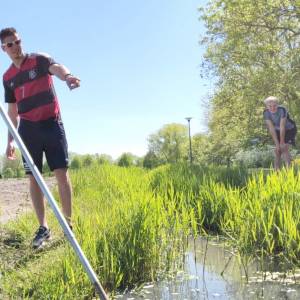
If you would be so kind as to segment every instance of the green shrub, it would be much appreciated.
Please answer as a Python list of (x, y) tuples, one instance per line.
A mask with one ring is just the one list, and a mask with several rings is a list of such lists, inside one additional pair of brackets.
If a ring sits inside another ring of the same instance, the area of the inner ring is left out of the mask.
[(248, 168), (268, 168), (273, 164), (274, 158), (274, 148), (270, 146), (264, 148), (254, 147), (247, 150), (240, 150), (235, 156), (234, 163), (240, 165), (244, 166)]
[(4, 168), (3, 174), (2, 172), (4, 178), (11, 178), (15, 177), (15, 173), (12, 168), (6, 168), (5, 170)]

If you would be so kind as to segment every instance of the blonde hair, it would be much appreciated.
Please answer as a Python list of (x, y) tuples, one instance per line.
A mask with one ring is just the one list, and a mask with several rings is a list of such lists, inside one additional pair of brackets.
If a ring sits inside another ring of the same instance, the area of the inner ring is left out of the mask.
[(274, 102), (278, 104), (278, 98), (274, 96), (271, 96), (267, 97), (264, 101), (265, 105), (266, 105), (271, 102)]

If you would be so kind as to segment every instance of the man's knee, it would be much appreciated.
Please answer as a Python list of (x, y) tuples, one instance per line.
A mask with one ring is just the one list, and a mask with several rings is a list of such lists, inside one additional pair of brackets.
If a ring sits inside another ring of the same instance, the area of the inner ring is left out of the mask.
[(65, 169), (58, 169), (54, 170), (54, 173), (56, 177), (58, 184), (63, 184), (61, 185), (68, 184), (69, 184), (69, 182), (68, 169), (64, 168)]

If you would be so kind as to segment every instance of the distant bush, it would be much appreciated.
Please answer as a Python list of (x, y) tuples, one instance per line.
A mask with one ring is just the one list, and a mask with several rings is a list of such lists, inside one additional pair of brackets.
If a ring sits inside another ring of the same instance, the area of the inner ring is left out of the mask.
[(235, 155), (234, 162), (235, 163), (239, 165), (242, 165), (249, 168), (257, 168), (261, 167), (268, 168), (273, 164), (274, 158), (274, 151), (272, 147), (269, 146), (263, 149), (257, 147), (253, 147), (247, 150), (241, 150)]
[(14, 173), (13, 169), (11, 168), (6, 168), (3, 172), (3, 178), (13, 178), (15, 174)]
[(96, 156), (96, 160), (98, 164), (102, 165), (103, 164), (112, 164), (112, 160), (113, 161), (111, 156), (105, 154), (101, 154), (101, 155)]
[(19, 167), (21, 168), (17, 168), (16, 171), (16, 176), (14, 177), (20, 178), (25, 177), (25, 171), (23, 167)]
[(79, 157), (77, 156), (76, 156), (71, 160), (70, 167), (72, 169), (79, 169), (81, 166), (81, 161)]
[(107, 164), (112, 164), (113, 162), (113, 160), (111, 156), (104, 154), (92, 154), (94, 155), (88, 154), (81, 155), (77, 154), (79, 155), (73, 155), (73, 156), (70, 163), (70, 169), (78, 169), (82, 168), (91, 167), (96, 164), (100, 165)]
[(132, 154), (128, 153), (123, 153), (118, 160), (118, 166), (125, 167), (133, 166), (134, 164), (134, 158)]
[[(259, 147), (253, 147), (249, 149), (245, 150), (241, 150), (236, 154), (234, 159), (233, 162), (238, 165), (241, 165), (248, 168), (268, 168), (273, 164), (274, 158), (274, 147), (272, 146), (267, 146), (263, 148)], [(296, 150), (292, 149), (291, 154), (292, 158), (296, 156)]]
[(81, 159), (82, 159), (82, 166), (85, 167), (90, 167), (93, 163), (95, 160), (95, 159), (92, 155), (88, 154), (84, 155), (83, 155)]

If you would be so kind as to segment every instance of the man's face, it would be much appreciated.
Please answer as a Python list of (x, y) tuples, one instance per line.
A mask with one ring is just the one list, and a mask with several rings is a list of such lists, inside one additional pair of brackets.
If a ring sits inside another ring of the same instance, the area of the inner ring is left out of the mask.
[(269, 111), (273, 113), (275, 113), (277, 110), (278, 105), (277, 102), (270, 101), (266, 106)]
[(4, 39), (1, 46), (3, 51), (5, 51), (9, 56), (12, 60), (22, 58), (23, 54), (22, 48), (21, 45), (21, 41), (18, 35), (16, 34), (8, 36)]

